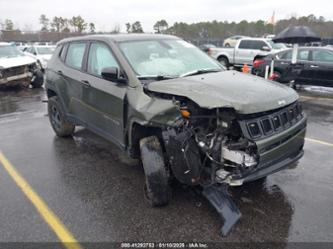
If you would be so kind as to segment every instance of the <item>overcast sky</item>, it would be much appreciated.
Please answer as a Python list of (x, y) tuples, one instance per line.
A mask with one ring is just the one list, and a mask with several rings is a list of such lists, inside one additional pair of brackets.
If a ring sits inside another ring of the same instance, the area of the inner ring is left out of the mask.
[(317, 16), (321, 15), (328, 19), (333, 20), (332, 2), (328, 0), (318, 0), (314, 1), (298, 0), (259, 0), (255, 1), (243, 0), (136, 0), (42, 0), (0, 0), (0, 16), (1, 22), (8, 18), (13, 20), (15, 26), (19, 26), (20, 29), (27, 30), (31, 29), (36, 30), (41, 29), (38, 20), (40, 14), (46, 14), (50, 19), (54, 16), (60, 16), (69, 18), (75, 15), (80, 15), (88, 22), (95, 22), (97, 30), (106, 31), (112, 30), (115, 25), (120, 25), (122, 31), (125, 31), (125, 22), (141, 21), (145, 32), (150, 32), (154, 29), (152, 27), (157, 20), (164, 19), (171, 25), (175, 22), (181, 21), (190, 23), (194, 22), (218, 20), (219, 21), (240, 21), (245, 19), (251, 21), (261, 19), (267, 21), (270, 19), (274, 10), (276, 19), (281, 19), (289, 17), (293, 14), (299, 16), (313, 14)]

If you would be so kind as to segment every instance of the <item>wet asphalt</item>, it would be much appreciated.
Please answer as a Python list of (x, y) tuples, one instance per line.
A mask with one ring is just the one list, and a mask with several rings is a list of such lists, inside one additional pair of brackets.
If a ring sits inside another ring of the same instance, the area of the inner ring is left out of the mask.
[[(249, 184), (232, 189), (231, 193), (243, 216), (228, 237), (224, 238), (220, 236), (221, 221), (218, 215), (205, 199), (190, 188), (179, 185), (173, 186), (173, 199), (169, 206), (161, 208), (150, 208), (143, 195), (143, 171), (139, 162), (129, 159), (113, 144), (82, 128), (77, 128), (73, 138), (62, 139), (56, 137), (49, 123), (46, 104), (41, 101), (46, 98), (43, 89), (14, 89), (0, 92), (0, 149), (18, 171), (54, 212), (79, 242), (166, 241), (206, 241), (267, 242), (333, 242), (333, 146), (320, 143), (322, 141), (333, 144), (333, 92), (307, 91), (300, 91), (303, 107), (308, 116), (307, 140), (305, 144), (305, 155), (298, 163), (285, 170), (270, 176), (263, 182)], [(0, 166), (0, 242), (20, 242), (59, 241), (55, 235), (4, 169)]]

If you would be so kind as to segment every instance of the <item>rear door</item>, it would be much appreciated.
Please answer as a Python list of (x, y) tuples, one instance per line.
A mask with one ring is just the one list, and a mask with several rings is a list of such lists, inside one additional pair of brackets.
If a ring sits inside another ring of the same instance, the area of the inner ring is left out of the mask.
[[(244, 39), (240, 41), (238, 47), (235, 48), (234, 59), (234, 64), (239, 65), (248, 64), (252, 64), (252, 62), (250, 59), (253, 52), (252, 45), (252, 41), (250, 40)], [(251, 61), (250, 63), (248, 62)]]
[(316, 85), (328, 87), (333, 87), (333, 51), (329, 50), (321, 49), (316, 49), (312, 50), (312, 58), (310, 67), (311, 67), (314, 73), (314, 76), (313, 85)]
[(102, 78), (101, 73), (104, 68), (111, 67), (117, 67), (120, 71), (121, 68), (111, 49), (108, 44), (98, 41), (90, 42), (89, 51), (87, 58), (86, 68), (85, 69), (87, 73), (80, 79), (83, 85), (81, 102), (84, 110), (84, 118), (90, 128), (100, 134), (113, 141), (121, 147), (124, 145), (124, 118), (124, 105), (127, 88), (127, 84), (109, 81)]
[(297, 58), (297, 62), (295, 66), (295, 67), (299, 69), (300, 71), (296, 80), (298, 82), (302, 84), (310, 84), (313, 82), (314, 78), (315, 77), (313, 68), (311, 67), (310, 56), (310, 49), (300, 49), (298, 52)]
[(82, 96), (82, 84), (81, 80), (84, 76), (83, 67), (84, 58), (87, 51), (87, 42), (81, 41), (70, 42), (70, 43), (63, 46), (63, 49), (60, 55), (60, 59), (64, 63), (59, 63), (55, 73), (57, 73), (59, 78), (61, 78), (58, 84), (57, 84), (61, 92), (60, 96), (63, 98), (63, 103), (65, 103), (68, 114), (78, 120), (82, 123), (84, 123), (84, 111), (82, 108), (82, 104), (81, 100)]

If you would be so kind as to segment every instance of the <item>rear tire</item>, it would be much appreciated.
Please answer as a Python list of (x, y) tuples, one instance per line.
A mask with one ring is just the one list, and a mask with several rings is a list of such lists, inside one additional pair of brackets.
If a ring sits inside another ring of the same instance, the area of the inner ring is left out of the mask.
[(217, 60), (218, 60), (220, 64), (228, 69), (229, 67), (229, 63), (228, 59), (223, 56), (219, 56)]
[(62, 137), (67, 137), (72, 135), (74, 131), (75, 127), (76, 126), (72, 124), (67, 121), (65, 117), (66, 117), (65, 113), (64, 113), (58, 98), (57, 96), (54, 96), (48, 99), (48, 114), (51, 125), (57, 136)]
[(225, 47), (231, 47), (229, 43), (227, 43), (226, 42)]
[(141, 158), (145, 174), (145, 185), (144, 189), (146, 198), (152, 207), (164, 206), (168, 204), (171, 198), (171, 190), (169, 184), (169, 174), (166, 168), (164, 160), (163, 151), (160, 142), (156, 136), (151, 136), (141, 139), (140, 142)]

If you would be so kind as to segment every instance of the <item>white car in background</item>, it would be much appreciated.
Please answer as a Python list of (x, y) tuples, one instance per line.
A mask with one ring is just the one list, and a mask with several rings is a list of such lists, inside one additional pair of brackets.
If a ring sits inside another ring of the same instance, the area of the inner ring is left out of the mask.
[(223, 43), (223, 47), (235, 47), (238, 41), (239, 40), (243, 38), (246, 38), (247, 36), (236, 35), (225, 39)]
[(40, 69), (36, 59), (26, 55), (22, 52), (18, 50), (16, 46), (12, 44), (4, 42), (0, 42), (0, 88), (10, 86), (17, 86), (19, 85), (27, 87), (31, 85), (36, 88), (42, 87), (44, 81), (43, 74)]
[(25, 54), (34, 58), (35, 58), (40, 65), (43, 71), (46, 69), (47, 65), (47, 63), (50, 59), (54, 51), (56, 46), (48, 45), (31, 45), (27, 47), (22, 51), (25, 53)]

